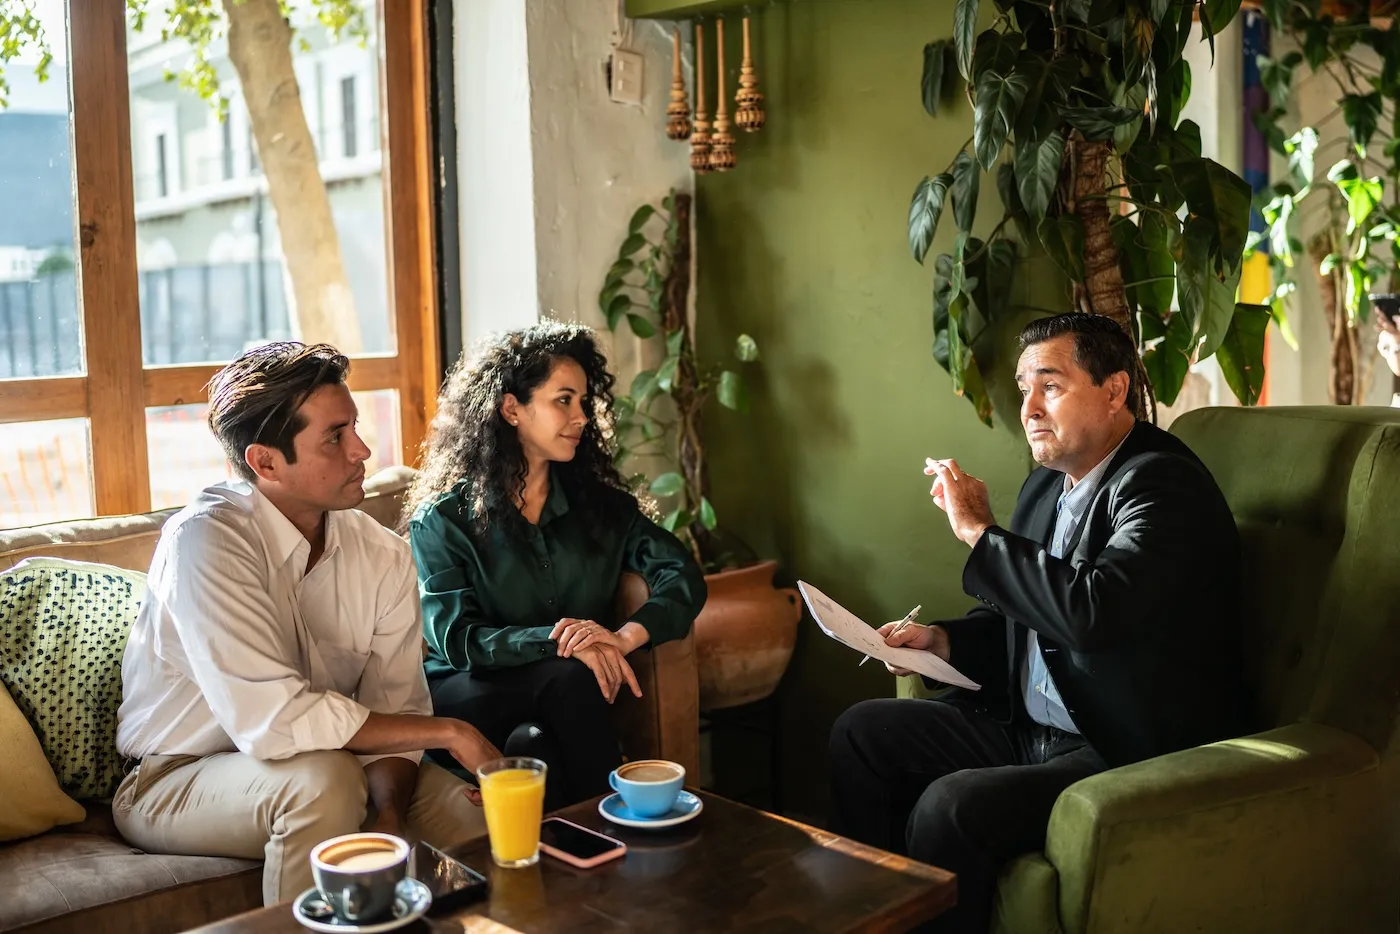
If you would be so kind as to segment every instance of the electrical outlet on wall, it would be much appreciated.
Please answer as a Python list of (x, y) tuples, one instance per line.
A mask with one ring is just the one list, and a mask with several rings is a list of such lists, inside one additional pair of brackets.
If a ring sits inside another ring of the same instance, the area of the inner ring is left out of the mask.
[(644, 64), (643, 56), (639, 53), (623, 49), (615, 49), (612, 54), (610, 73), (611, 77), (610, 96), (612, 101), (625, 104), (640, 105), (642, 101), (642, 87)]

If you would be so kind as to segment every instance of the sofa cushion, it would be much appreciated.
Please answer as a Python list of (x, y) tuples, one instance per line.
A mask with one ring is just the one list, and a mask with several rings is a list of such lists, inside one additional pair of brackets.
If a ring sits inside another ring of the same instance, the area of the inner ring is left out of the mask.
[(164, 523), (179, 510), (168, 509), (143, 515), (97, 518), (0, 531), (0, 572), (30, 557), (51, 557), (105, 564), (144, 572), (148, 569)]
[(4, 750), (5, 766), (0, 772), (0, 800), (5, 804), (0, 810), (0, 841), (19, 839), (41, 833), (61, 824), (71, 824), (85, 819), (84, 808), (61, 791), (53, 771), (33, 730), (4, 687), (0, 684), (0, 750)]
[[(73, 914), (118, 901), (137, 899), (171, 888), (237, 877), (238, 899), (225, 910), (227, 914), (257, 906), (260, 902), (261, 864), (253, 861), (225, 858), (145, 854), (114, 837), (96, 834), (54, 832), (0, 848), (0, 879), (4, 879), (5, 897), (0, 899), (0, 932), (62, 916), (73, 922)], [(119, 916), (124, 910), (127, 921), (136, 905), (112, 906)], [(219, 913), (190, 919), (195, 924), (218, 918)], [(144, 930), (148, 928), (132, 926), (127, 930)], [(202, 899), (194, 898), (197, 907)]]
[(33, 557), (0, 574), (0, 679), (32, 726), (64, 792), (78, 799), (110, 799), (123, 775), (114, 740), (117, 709), (121, 700), (121, 659), (127, 636), (145, 591), (145, 574), (116, 567)]

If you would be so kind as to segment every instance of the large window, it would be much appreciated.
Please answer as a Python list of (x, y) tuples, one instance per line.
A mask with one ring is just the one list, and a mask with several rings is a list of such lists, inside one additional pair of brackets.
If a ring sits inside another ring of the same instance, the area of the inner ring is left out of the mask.
[[(222, 39), (207, 48), (218, 95), (194, 82), (168, 80), (193, 60), (190, 46), (155, 23), (129, 21), (125, 4), (35, 0), (52, 56), (47, 83), (36, 79), (37, 56), (0, 63), (9, 86), (8, 104), (0, 109), (0, 380), (0, 528), (98, 514), (124, 514), (183, 503), (199, 488), (228, 475), (229, 468), (206, 427), (204, 385), (221, 364), (258, 342), (281, 339), (328, 340), (352, 355), (351, 383), (374, 454), (371, 469), (411, 459), (423, 440), (440, 365), (437, 356), (424, 0), (364, 1), (365, 29), (337, 36), (318, 21), (312, 0), (293, 3), (291, 57), (300, 98), (290, 110), (274, 76), (236, 66), (239, 52)], [(278, 7), (250, 0), (239, 11)], [(161, 16), (162, 3), (150, 2), (147, 18)], [(298, 132), (310, 146), (283, 145)]]

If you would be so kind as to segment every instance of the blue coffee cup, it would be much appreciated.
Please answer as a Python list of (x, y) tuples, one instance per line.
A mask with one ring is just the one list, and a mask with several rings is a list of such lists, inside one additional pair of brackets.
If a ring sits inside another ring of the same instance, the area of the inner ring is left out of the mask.
[(611, 787), (618, 792), (627, 808), (635, 815), (642, 818), (655, 818), (663, 816), (672, 810), (683, 787), (685, 779), (685, 768), (679, 764), (665, 760), (653, 759), (627, 763), (610, 773), (609, 780)]

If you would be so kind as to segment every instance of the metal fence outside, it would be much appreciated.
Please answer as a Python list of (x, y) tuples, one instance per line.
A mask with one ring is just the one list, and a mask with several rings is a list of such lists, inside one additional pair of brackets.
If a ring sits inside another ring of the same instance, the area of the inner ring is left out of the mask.
[[(139, 276), (143, 355), (145, 365), (166, 365), (231, 360), (256, 341), (291, 338), (291, 331), (280, 260), (257, 262), (192, 265), (142, 271)], [(82, 373), (81, 333), (74, 272), (67, 270), (25, 281), (0, 282), (0, 379), (59, 376)], [(87, 313), (100, 314), (102, 309), (89, 309)]]

